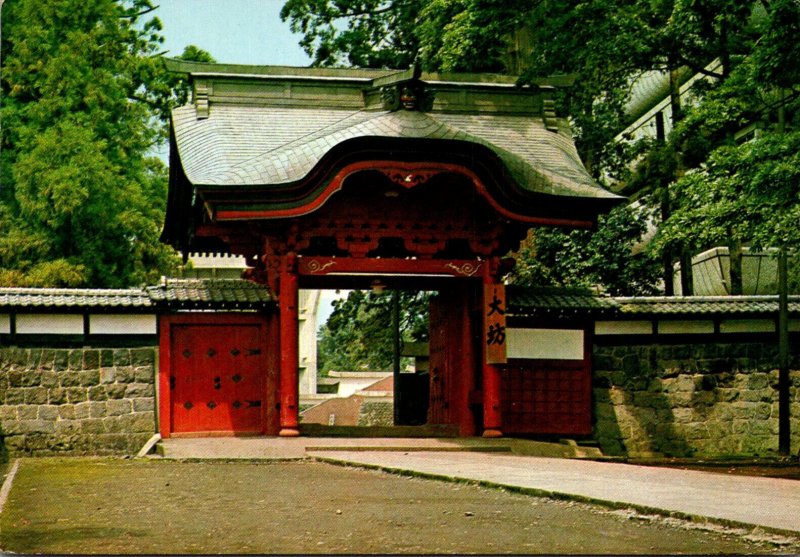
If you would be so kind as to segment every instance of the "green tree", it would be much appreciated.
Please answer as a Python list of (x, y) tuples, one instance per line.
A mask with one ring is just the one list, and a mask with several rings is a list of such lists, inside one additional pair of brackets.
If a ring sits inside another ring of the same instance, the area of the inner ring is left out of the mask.
[(154, 281), (177, 262), (172, 250), (158, 241), (166, 198), (167, 172), (163, 163), (151, 155), (153, 146), (166, 138), (165, 119), (176, 98), (173, 92), (176, 81), (167, 75), (160, 57), (160, 21), (147, 15), (155, 8), (149, 0), (15, 0), (4, 5), (2, 42), (3, 70), (0, 82), (3, 97), (0, 166), (0, 285), (120, 287)]
[[(322, 374), (330, 370), (349, 371), (383, 371), (392, 369), (393, 353), (392, 292), (377, 293), (369, 291), (354, 290), (346, 298), (334, 301), (334, 310), (326, 323), (320, 330), (318, 337), (318, 369)], [(399, 296), (401, 341), (426, 341), (428, 336), (427, 310), (429, 294), (425, 292), (398, 291)]]

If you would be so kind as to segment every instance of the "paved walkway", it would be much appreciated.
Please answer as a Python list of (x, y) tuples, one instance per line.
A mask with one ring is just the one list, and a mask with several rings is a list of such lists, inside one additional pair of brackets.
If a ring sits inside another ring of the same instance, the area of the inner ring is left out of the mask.
[(741, 476), (730, 476), (714, 473), (575, 459), (566, 459), (498, 454), (472, 454), (462, 453), (325, 451), (308, 453), (323, 460), (441, 478), (471, 480), (487, 484), (517, 488), (536, 494), (557, 496), (634, 508), (642, 511), (664, 513), (687, 518), (703, 518), (729, 525), (759, 526), (771, 530), (800, 533), (800, 482), (792, 480)]
[(488, 485), (503, 486), (535, 494), (580, 500), (687, 518), (706, 520), (733, 526), (757, 526), (773, 531), (800, 533), (800, 482), (783, 479), (727, 475), (715, 473), (597, 461), (575, 457), (590, 456), (583, 447), (509, 439), (446, 439), (424, 438), (407, 439), (367, 438), (262, 438), (223, 438), (169, 439), (161, 442), (160, 452), (168, 458), (191, 459), (293, 459), (310, 457), (339, 464), (372, 467), (394, 472), (444, 479), (474, 481)]

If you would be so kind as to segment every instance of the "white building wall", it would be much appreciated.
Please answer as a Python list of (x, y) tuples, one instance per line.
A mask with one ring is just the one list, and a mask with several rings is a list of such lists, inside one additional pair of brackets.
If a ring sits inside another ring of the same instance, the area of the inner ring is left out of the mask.
[(317, 315), (321, 290), (305, 290), (301, 289), (299, 293), (298, 307), (299, 366), (299, 395), (306, 395), (316, 394), (317, 384)]

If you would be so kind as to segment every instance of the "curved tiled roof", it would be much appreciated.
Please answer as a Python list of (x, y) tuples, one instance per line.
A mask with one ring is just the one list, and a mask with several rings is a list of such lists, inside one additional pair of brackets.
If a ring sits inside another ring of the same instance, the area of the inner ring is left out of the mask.
[(514, 115), (427, 113), (415, 111), (380, 111), (304, 108), (260, 107), (220, 104), (213, 107), (208, 119), (198, 119), (194, 105), (173, 110), (173, 123), (177, 146), (183, 168), (191, 183), (210, 186), (238, 186), (293, 183), (306, 177), (331, 149), (352, 139), (378, 137), (384, 138), (457, 140), (484, 146), (491, 150), (503, 161), (518, 185), (531, 192), (570, 196), (616, 199), (615, 195), (597, 186), (583, 167), (571, 137), (565, 126), (557, 132), (549, 131), (540, 118)]
[[(619, 317), (662, 316), (736, 316), (778, 314), (778, 295), (728, 296), (659, 296), (637, 297), (611, 297), (598, 295), (588, 290), (578, 290), (572, 289), (508, 287), (508, 304), (510, 312), (515, 315), (536, 315), (557, 312), (589, 315), (606, 314), (613, 314)], [(789, 312), (795, 315), (800, 314), (800, 295), (791, 295), (789, 299)]]
[(195, 280), (177, 279), (167, 279), (162, 285), (146, 287), (147, 294), (156, 305), (177, 309), (261, 309), (274, 304), (276, 300), (271, 293), (265, 286), (241, 279), (199, 279)]
[[(755, 295), (753, 296), (701, 296), (619, 297), (614, 299), (624, 314), (644, 314), (677, 315), (683, 314), (704, 315), (760, 314), (777, 313), (778, 309), (778, 295)], [(800, 313), (800, 296), (789, 296), (789, 311), (793, 313)]]
[(158, 308), (173, 309), (262, 309), (274, 304), (276, 300), (265, 286), (241, 279), (168, 279), (160, 285), (137, 289), (69, 289), (47, 288), (0, 288), (0, 311), (47, 309), (78, 310), (82, 309), (123, 311), (127, 310), (152, 311)]
[(0, 308), (95, 308), (99, 307), (108, 308), (146, 308), (152, 305), (151, 299), (141, 289), (70, 289), (48, 288), (0, 288)]

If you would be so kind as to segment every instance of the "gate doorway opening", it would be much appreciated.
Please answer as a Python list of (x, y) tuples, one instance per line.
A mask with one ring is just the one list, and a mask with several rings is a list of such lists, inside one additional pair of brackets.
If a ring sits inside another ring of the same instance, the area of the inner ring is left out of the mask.
[[(318, 367), (314, 392), (307, 392), (307, 380), (300, 388), (300, 430), (303, 435), (400, 436), (448, 436), (473, 435), (480, 429), (480, 406), (471, 411), (464, 409), (465, 418), (462, 425), (459, 407), (467, 398), (457, 396), (462, 390), (466, 396), (480, 378), (476, 376), (475, 339), (465, 307), (469, 305), (465, 295), (472, 289), (459, 286), (462, 281), (438, 277), (384, 276), (329, 278), (340, 287), (370, 286), (369, 290), (327, 290), (318, 298), (317, 317), (317, 351), (314, 358), (303, 357), (310, 351), (304, 339), (302, 317), (300, 323), (300, 378), (311, 371), (302, 367), (303, 360), (315, 359)], [(302, 289), (299, 296), (301, 317), (304, 299), (315, 299)]]

